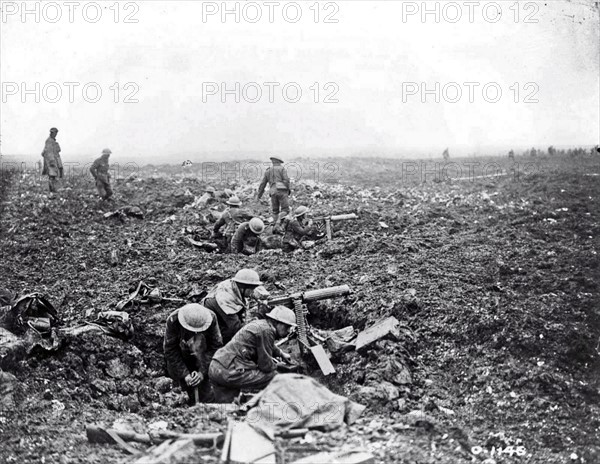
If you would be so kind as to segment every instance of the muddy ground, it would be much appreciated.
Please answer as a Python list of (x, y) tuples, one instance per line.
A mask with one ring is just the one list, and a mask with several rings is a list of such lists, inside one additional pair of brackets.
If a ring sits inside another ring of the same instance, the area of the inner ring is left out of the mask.
[[(210, 225), (210, 209), (192, 206), (208, 181), (217, 188), (236, 188), (246, 205), (255, 184), (235, 175), (221, 182), (214, 167), (147, 166), (117, 173), (115, 202), (98, 201), (90, 178), (74, 170), (63, 180), (62, 191), (53, 199), (46, 194), (46, 182), (33, 171), (1, 172), (0, 286), (16, 292), (43, 291), (62, 314), (65, 327), (78, 325), (121, 301), (140, 280), (159, 288), (163, 296), (182, 299), (235, 273), (241, 267), (256, 267), (272, 294), (343, 284), (353, 287), (353, 296), (312, 306), (309, 322), (323, 330), (351, 325), (359, 331), (383, 316), (393, 315), (406, 326), (400, 340), (383, 340), (363, 355), (352, 351), (334, 358), (338, 375), (320, 380), (333, 390), (369, 406), (357, 423), (333, 434), (311, 432), (309, 439), (277, 442), (284, 459), (310, 454), (311, 450), (357, 446), (376, 454), (378, 462), (395, 463), (591, 463), (600, 462), (600, 300), (598, 296), (600, 160), (588, 158), (481, 159), (470, 174), (467, 160), (451, 160), (460, 166), (403, 164), (399, 161), (338, 159), (318, 164), (301, 159), (304, 176), (294, 189), (292, 205), (308, 204), (315, 214), (355, 212), (361, 218), (338, 227), (333, 241), (291, 255), (271, 250), (249, 257), (207, 253), (186, 243), (185, 236), (203, 238)], [(115, 445), (89, 445), (84, 433), (86, 423), (110, 425), (117, 419), (145, 425), (164, 419), (172, 430), (225, 430), (228, 413), (211, 407), (185, 408), (180, 393), (156, 388), (165, 372), (161, 350), (163, 325), (168, 313), (179, 306), (177, 302), (135, 304), (128, 309), (137, 330), (130, 344), (107, 336), (87, 335), (71, 341), (53, 354), (36, 353), (9, 369), (18, 379), (16, 408), (0, 412), (1, 462), (78, 463), (120, 462), (125, 456)], [(124, 205), (138, 205), (145, 213), (144, 219), (102, 216)], [(201, 450), (194, 462), (218, 462), (219, 450)], [(268, 218), (267, 202), (255, 206)]]

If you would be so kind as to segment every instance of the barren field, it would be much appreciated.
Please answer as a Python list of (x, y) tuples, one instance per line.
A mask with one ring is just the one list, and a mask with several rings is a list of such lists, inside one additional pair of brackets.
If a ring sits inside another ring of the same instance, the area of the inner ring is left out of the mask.
[[(291, 255), (272, 249), (250, 257), (210, 253), (189, 244), (184, 238), (206, 239), (211, 226), (210, 208), (192, 206), (208, 181), (217, 188), (235, 188), (246, 205), (257, 185), (240, 179), (207, 180), (201, 167), (151, 166), (129, 170), (137, 175), (115, 181), (115, 202), (98, 201), (90, 177), (71, 171), (56, 198), (48, 198), (46, 180), (31, 171), (3, 171), (0, 180), (0, 286), (15, 293), (44, 292), (60, 313), (65, 327), (93, 321), (98, 312), (111, 309), (142, 281), (159, 289), (163, 297), (185, 299), (248, 266), (257, 269), (272, 294), (346, 284), (354, 289), (351, 296), (310, 306), (309, 323), (322, 330), (352, 326), (359, 331), (385, 316), (394, 316), (404, 325), (402, 340), (381, 340), (363, 355), (354, 351), (332, 358), (338, 374), (324, 378), (317, 371), (310, 373), (331, 389), (369, 407), (355, 424), (333, 433), (310, 432), (310, 439), (277, 440), (282, 461), (324, 450), (355, 446), (373, 453), (381, 463), (600, 463), (600, 319), (598, 238), (600, 234), (600, 158), (479, 159), (470, 179), (468, 170), (429, 162), (427, 167), (390, 160), (336, 159), (314, 164), (300, 159), (305, 176), (293, 186), (292, 205), (308, 204), (314, 215), (356, 213), (360, 218), (337, 227), (333, 240)], [(81, 336), (51, 353), (36, 351), (18, 363), (1, 367), (17, 377), (16, 408), (0, 412), (0, 463), (102, 463), (123, 461), (126, 456), (117, 446), (89, 444), (85, 434), (86, 423), (110, 425), (117, 419), (140, 426), (164, 419), (176, 431), (225, 431), (229, 412), (210, 406), (186, 408), (178, 391), (160, 392), (155, 383), (164, 375), (162, 336), (166, 317), (180, 302), (149, 303), (127, 306), (136, 331), (130, 343), (106, 336)], [(144, 219), (103, 215), (125, 205), (138, 206), (144, 213)], [(199, 449), (191, 463), (218, 463), (219, 449)], [(258, 206), (263, 217), (270, 215), (266, 201)]]

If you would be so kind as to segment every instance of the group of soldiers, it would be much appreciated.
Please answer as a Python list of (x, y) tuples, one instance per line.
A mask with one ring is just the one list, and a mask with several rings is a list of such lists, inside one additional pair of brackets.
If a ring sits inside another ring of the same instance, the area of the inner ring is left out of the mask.
[[(49, 136), (46, 140), (44, 148), (41, 155), (43, 158), (43, 166), (42, 175), (47, 175), (49, 180), (49, 191), (54, 194), (58, 189), (58, 179), (63, 178), (64, 174), (63, 164), (60, 153), (62, 149), (56, 139), (58, 132), (58, 128), (52, 127)], [(112, 152), (109, 148), (103, 149), (100, 157), (96, 159), (90, 168), (90, 172), (95, 180), (96, 187), (99, 194), (104, 200), (108, 200), (112, 197), (113, 193), (110, 183), (109, 158)]]
[[(309, 209), (305, 206), (299, 206), (291, 213), (289, 203), (290, 181), (281, 159), (277, 157), (271, 157), (272, 166), (267, 169), (258, 188), (256, 200), (260, 200), (268, 183), (271, 202), (271, 208), (274, 222), (272, 230), (274, 234), (282, 235), (282, 247), (284, 251), (292, 251), (299, 248), (303, 248), (306, 239), (320, 238), (323, 234), (318, 227), (314, 226), (308, 219)], [(211, 238), (215, 240), (222, 252), (239, 253), (248, 255), (258, 253), (264, 245), (260, 236), (265, 232), (266, 228), (264, 221), (242, 207), (242, 202), (237, 195), (232, 194), (225, 203), (227, 207), (213, 226)], [(215, 192), (212, 187), (208, 187), (206, 193), (214, 196)]]
[[(286, 251), (292, 251), (302, 247), (306, 238), (320, 238), (320, 229), (311, 225), (307, 217), (308, 210), (307, 206), (300, 206), (291, 213), (289, 204), (290, 180), (282, 161), (279, 157), (271, 157), (272, 166), (267, 169), (258, 188), (256, 199), (260, 200), (268, 184), (274, 222), (273, 232), (282, 236), (282, 248)], [(264, 245), (260, 237), (266, 229), (264, 221), (241, 207), (243, 202), (231, 191), (226, 202), (227, 208), (214, 225), (211, 236), (223, 252), (250, 254), (258, 253)], [(63, 166), (60, 154), (61, 148), (56, 139), (59, 129), (52, 127), (41, 156), (44, 161), (42, 175), (48, 175), (50, 192), (56, 192), (59, 178), (63, 178)], [(89, 170), (94, 179), (98, 193), (103, 200), (110, 200), (113, 194), (110, 181), (109, 158), (112, 152), (106, 147), (92, 165)], [(214, 198), (216, 190), (212, 187), (207, 187), (205, 194), (207, 202)]]
[[(172, 312), (167, 319), (164, 340), (164, 353), (169, 375), (188, 395), (190, 405), (200, 402), (230, 402), (242, 391), (255, 391), (263, 388), (275, 377), (278, 368), (291, 360), (291, 356), (277, 347), (274, 341), (287, 337), (292, 327), (296, 327), (294, 311), (284, 306), (276, 306), (271, 309), (264, 303), (269, 294), (262, 285), (258, 273), (251, 269), (241, 269), (233, 277), (215, 285), (199, 303), (190, 303)], [(255, 311), (248, 317), (251, 299), (256, 301)]]

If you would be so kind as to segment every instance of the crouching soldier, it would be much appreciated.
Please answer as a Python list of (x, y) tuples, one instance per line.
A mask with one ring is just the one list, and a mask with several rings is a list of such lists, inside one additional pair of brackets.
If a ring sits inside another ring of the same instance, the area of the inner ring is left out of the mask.
[(255, 289), (262, 284), (257, 272), (251, 269), (242, 269), (236, 273), (234, 277), (226, 280), (218, 284), (212, 288), (202, 302), (203, 305), (213, 311), (216, 316), (222, 337), (225, 344), (242, 328), (246, 312), (249, 307), (249, 300), (254, 294)]
[(314, 227), (308, 224), (307, 214), (309, 210), (306, 206), (300, 206), (293, 212), (293, 217), (289, 217), (283, 221), (283, 230), (282, 249), (288, 252), (296, 249), (303, 248), (303, 241), (307, 238), (312, 238), (317, 236), (318, 230)]
[[(247, 211), (240, 208), (242, 203), (237, 196), (231, 196), (226, 202), (228, 208), (223, 212), (221, 216), (216, 222), (213, 228), (212, 238), (218, 238), (222, 236), (220, 247), (223, 251), (229, 251), (231, 240), (237, 229), (242, 223), (251, 219), (252, 215)], [(221, 232), (222, 226), (225, 226), (222, 235)]]
[(260, 235), (264, 231), (265, 226), (262, 220), (256, 217), (247, 222), (240, 224), (232, 238), (231, 243), (231, 253), (242, 253), (248, 255), (254, 254), (260, 251), (261, 247)]
[(254, 390), (264, 388), (276, 375), (277, 364), (273, 357), (281, 357), (290, 362), (292, 356), (281, 351), (275, 344), (275, 340), (286, 337), (289, 333), (290, 329), (296, 325), (294, 312), (290, 309), (283, 306), (277, 306), (267, 313), (265, 319), (252, 321), (245, 326), (235, 335), (233, 339), (215, 354), (209, 368), (209, 378), (215, 394), (215, 402), (231, 402), (239, 393), (243, 389)]
[(196, 303), (192, 303), (184, 306), (172, 312), (167, 319), (164, 341), (164, 350), (168, 373), (173, 380), (178, 383), (188, 394), (190, 406), (199, 402), (212, 402), (214, 398), (208, 378), (208, 369), (214, 353), (223, 346), (223, 342), (216, 317), (208, 308)]
[(105, 200), (107, 200), (114, 194), (110, 185), (109, 158), (112, 153), (110, 149), (106, 148), (102, 150), (102, 155), (96, 159), (90, 168), (90, 171), (95, 180), (98, 193)]

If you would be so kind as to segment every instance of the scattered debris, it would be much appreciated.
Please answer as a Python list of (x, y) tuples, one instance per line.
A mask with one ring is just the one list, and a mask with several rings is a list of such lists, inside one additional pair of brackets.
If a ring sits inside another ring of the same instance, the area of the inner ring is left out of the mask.
[(374, 342), (390, 335), (396, 339), (400, 337), (399, 327), (400, 323), (395, 317), (391, 316), (381, 321), (359, 333), (356, 340), (356, 350), (360, 350), (366, 348)]

